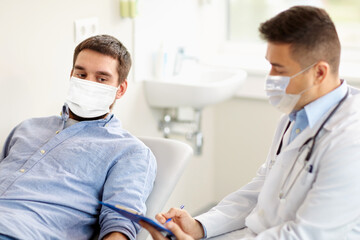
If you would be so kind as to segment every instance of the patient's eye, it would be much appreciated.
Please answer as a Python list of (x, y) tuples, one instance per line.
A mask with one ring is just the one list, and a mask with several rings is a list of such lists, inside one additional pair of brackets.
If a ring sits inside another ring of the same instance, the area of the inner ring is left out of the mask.
[(75, 76), (82, 79), (86, 78), (86, 74), (80, 73), (76, 73)]
[(96, 78), (99, 83), (101, 83), (108, 82), (110, 78), (109, 76), (105, 75), (98, 75), (100, 76), (96, 76), (98, 77)]

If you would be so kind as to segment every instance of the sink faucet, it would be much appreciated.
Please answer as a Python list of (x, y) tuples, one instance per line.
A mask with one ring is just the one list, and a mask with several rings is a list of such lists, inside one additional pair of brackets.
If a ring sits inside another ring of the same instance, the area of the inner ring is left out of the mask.
[(196, 62), (199, 62), (199, 59), (197, 57), (193, 56), (189, 56), (185, 54), (185, 51), (183, 47), (179, 47), (176, 54), (174, 64), (173, 75), (175, 76), (179, 74), (181, 70), (183, 61), (186, 60), (192, 60)]

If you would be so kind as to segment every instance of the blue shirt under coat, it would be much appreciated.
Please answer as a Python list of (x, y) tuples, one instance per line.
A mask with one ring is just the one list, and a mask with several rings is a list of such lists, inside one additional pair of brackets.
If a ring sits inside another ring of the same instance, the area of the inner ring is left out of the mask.
[(139, 227), (112, 210), (99, 205), (98, 200), (112, 204), (118, 204), (142, 213), (146, 212), (145, 202), (152, 189), (156, 173), (156, 160), (149, 148), (122, 128), (120, 122), (113, 114), (109, 114), (105, 119), (78, 122), (64, 129), (65, 124), (69, 117), (68, 108), (65, 104), (61, 117), (55, 116), (51, 117), (30, 119), (23, 122), (14, 129), (6, 140), (0, 159), (0, 234), (20, 239), (88, 239), (92, 236), (95, 226), (99, 224), (101, 229), (99, 239), (103, 238), (108, 233), (116, 231), (126, 234), (130, 239), (134, 239)]
[(340, 102), (340, 101), (346, 94), (348, 90), (348, 86), (345, 80), (340, 80), (342, 81), (341, 85), (332, 91), (327, 94), (308, 104), (303, 108), (299, 111), (290, 113), (289, 116), (290, 121), (295, 121), (290, 133), (289, 143), (293, 141), (308, 125), (311, 129), (317, 122), (317, 121), (333, 107)]

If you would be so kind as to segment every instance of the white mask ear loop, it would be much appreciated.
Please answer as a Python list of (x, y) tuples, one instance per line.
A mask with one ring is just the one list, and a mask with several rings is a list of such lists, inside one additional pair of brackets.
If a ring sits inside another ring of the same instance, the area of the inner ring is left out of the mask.
[(301, 95), (313, 87), (315, 86), (313, 85), (303, 90), (299, 93), (296, 95)]
[[(290, 77), (290, 80), (295, 77), (303, 73), (308, 70), (312, 67), (318, 63), (316, 62), (311, 65), (302, 70), (294, 75)], [(313, 87), (315, 86), (313, 85), (301, 91), (300, 93), (299, 93), (295, 95), (301, 95), (305, 92), (312, 88)]]
[(303, 73), (318, 63), (316, 62), (314, 63), (300, 71), (300, 72), (297, 73), (292, 76), (290, 76), (290, 79), (295, 77)]

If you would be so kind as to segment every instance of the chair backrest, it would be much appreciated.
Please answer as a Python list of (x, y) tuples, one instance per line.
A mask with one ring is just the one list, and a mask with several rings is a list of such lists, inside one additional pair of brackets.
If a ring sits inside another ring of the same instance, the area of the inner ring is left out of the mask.
[[(157, 174), (153, 189), (146, 202), (147, 210), (147, 216), (153, 219), (157, 213), (161, 212), (172, 192), (175, 186), (183, 172), (187, 163), (192, 155), (193, 151), (190, 146), (182, 142), (176, 140), (153, 137), (138, 137), (143, 143), (149, 147), (155, 156), (157, 161)], [(141, 230), (137, 237), (137, 240), (144, 240), (148, 235), (147, 231)]]

